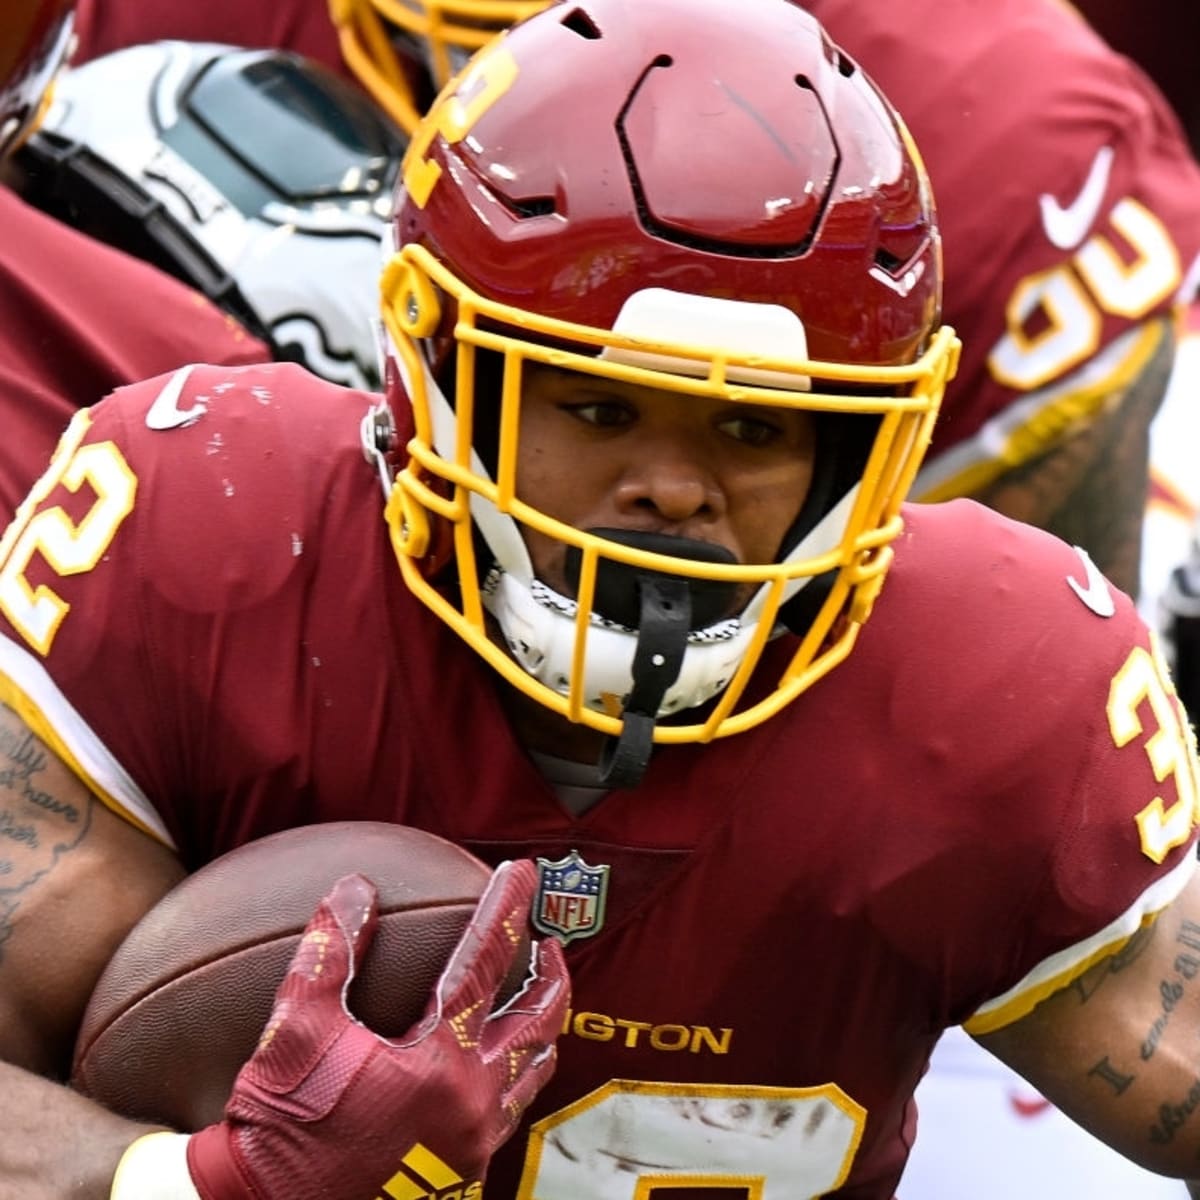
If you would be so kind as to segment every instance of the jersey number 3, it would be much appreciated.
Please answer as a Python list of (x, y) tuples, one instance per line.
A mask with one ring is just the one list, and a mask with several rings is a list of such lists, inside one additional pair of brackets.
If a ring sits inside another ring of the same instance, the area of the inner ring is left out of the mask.
[(1142, 852), (1156, 863), (1161, 863), (1172, 849), (1187, 841), (1198, 818), (1194, 739), (1179, 706), (1166, 664), (1158, 654), (1136, 646), (1112, 680), (1107, 707), (1109, 728), (1114, 744), (1119, 748), (1128, 745), (1143, 732), (1142, 710), (1146, 705), (1156, 727), (1143, 745), (1156, 781), (1160, 784), (1173, 779), (1176, 800), (1168, 805), (1159, 794), (1135, 815)]

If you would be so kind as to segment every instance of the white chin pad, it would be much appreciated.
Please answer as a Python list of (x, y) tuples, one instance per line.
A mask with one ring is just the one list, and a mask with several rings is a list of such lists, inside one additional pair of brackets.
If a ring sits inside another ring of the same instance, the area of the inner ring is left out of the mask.
[[(497, 619), (513, 657), (526, 672), (559, 694), (568, 695), (576, 634), (575, 603), (535, 580), (531, 588), (508, 573), (498, 572), (485, 591), (486, 606)], [(700, 705), (721, 691), (730, 681), (754, 636), (754, 625), (744, 626), (739, 620), (727, 620), (690, 634), (679, 677), (666, 693), (657, 715), (662, 716)], [(583, 705), (598, 712), (612, 713), (613, 703), (622, 708), (633, 685), (632, 666), (637, 644), (636, 632), (594, 616), (589, 623)]]

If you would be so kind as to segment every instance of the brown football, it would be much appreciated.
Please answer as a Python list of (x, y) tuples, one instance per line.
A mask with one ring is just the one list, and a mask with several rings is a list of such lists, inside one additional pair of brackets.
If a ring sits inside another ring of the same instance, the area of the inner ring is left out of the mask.
[[(132, 929), (107, 966), (89, 1002), (75, 1046), (72, 1085), (116, 1112), (190, 1131), (219, 1120), (238, 1070), (254, 1049), (272, 1009), (274, 995), (316, 905), (339, 877), (358, 871), (379, 889), (379, 926), (349, 995), (354, 1015), (383, 1036), (401, 1036), (416, 1022), (490, 875), (490, 868), (453, 843), (410, 827), (376, 822), (341, 822), (300, 827), (250, 842), (211, 862), (178, 884)], [(528, 954), (520, 954), (501, 996), (513, 994), (524, 978)]]

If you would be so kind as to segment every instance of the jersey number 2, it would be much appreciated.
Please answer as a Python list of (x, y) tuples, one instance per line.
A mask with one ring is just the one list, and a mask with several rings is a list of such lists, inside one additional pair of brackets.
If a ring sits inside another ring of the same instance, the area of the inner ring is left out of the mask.
[[(46, 584), (31, 585), (27, 577), (31, 562), (38, 555), (62, 578), (90, 571), (99, 563), (120, 526), (133, 507), (137, 486), (136, 479), (118, 448), (111, 441), (80, 445), (90, 423), (86, 409), (77, 413), (62, 438), (49, 467), (19, 509), (0, 543), (0, 608), (23, 638), (43, 656), (48, 655), (56, 632), (71, 606)], [(73, 521), (60, 506), (38, 507), (59, 484), (74, 493), (87, 484), (96, 498), (80, 521)]]

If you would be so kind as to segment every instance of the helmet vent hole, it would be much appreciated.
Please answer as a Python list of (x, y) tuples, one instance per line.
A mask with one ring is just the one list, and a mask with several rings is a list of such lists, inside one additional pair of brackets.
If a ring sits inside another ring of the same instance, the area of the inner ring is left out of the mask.
[(857, 68), (855, 62), (851, 59), (838, 47), (836, 51), (837, 68), (840, 74), (846, 78), (850, 78), (855, 72)]
[(905, 264), (904, 260), (884, 247), (878, 247), (874, 254), (874, 264), (889, 275), (895, 276)]
[(547, 197), (542, 197), (513, 202), (511, 206), (519, 218), (526, 219), (539, 217), (552, 214), (557, 210), (553, 198)]
[(802, 74), (798, 74), (794, 77), (794, 81), (798, 88), (809, 91), (816, 92), (809, 78)]
[(581, 9), (575, 8), (562, 19), (561, 24), (583, 38), (589, 40), (599, 40), (603, 35), (589, 15)]

